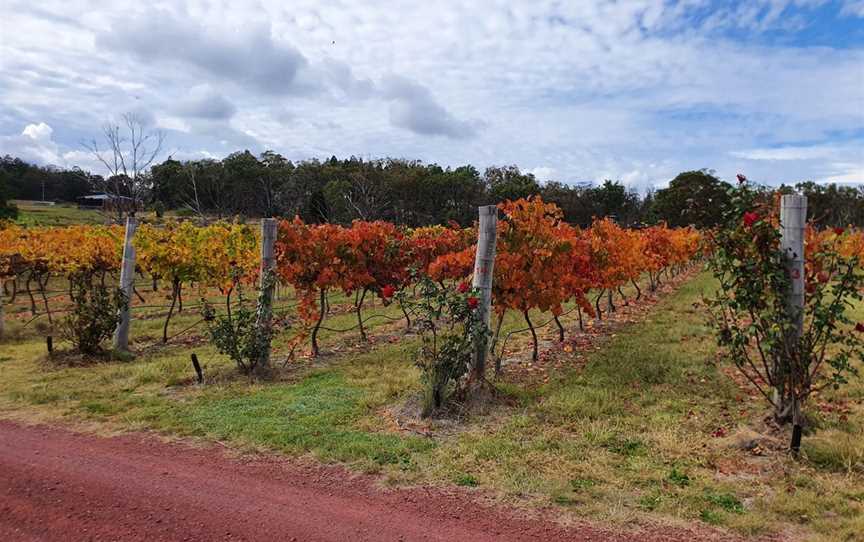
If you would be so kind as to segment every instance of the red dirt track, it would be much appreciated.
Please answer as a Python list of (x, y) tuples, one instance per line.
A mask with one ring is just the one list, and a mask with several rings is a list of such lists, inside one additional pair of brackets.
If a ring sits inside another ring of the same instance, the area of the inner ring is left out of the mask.
[(0, 419), (0, 541), (72, 541), (85, 540), (162, 541), (258, 540), (269, 541), (407, 541), (422, 540), (475, 541), (702, 540), (724, 536), (714, 531), (653, 528), (637, 532), (620, 533), (584, 524), (565, 529), (553, 522), (479, 504), (469, 491), (417, 488), (393, 490), (376, 487), (374, 477), (353, 475), (338, 467), (312, 466), (274, 457), (230, 458), (217, 446), (196, 447), (165, 443), (152, 437), (135, 434), (105, 438), (42, 426), (22, 426)]

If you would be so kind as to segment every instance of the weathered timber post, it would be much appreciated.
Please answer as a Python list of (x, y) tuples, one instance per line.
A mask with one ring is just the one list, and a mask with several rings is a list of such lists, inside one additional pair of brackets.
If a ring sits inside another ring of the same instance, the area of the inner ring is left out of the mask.
[(4, 294), (0, 292), (0, 341), (2, 341), (4, 337), (5, 333), (5, 303)]
[(479, 217), (478, 238), (472, 285), (480, 294), (478, 309), (487, 332), (478, 342), (475, 348), (474, 364), (470, 377), (474, 380), (482, 380), (485, 373), (485, 365), (488, 352), (488, 331), (490, 322), (493, 278), (497, 236), (497, 205), (479, 206)]
[[(781, 247), (787, 258), (787, 272), (791, 282), (787, 300), (787, 310), (792, 321), (792, 329), (788, 332), (786, 353), (790, 356), (797, 355), (796, 350), (803, 330), (805, 295), (805, 278), (804, 267), (805, 261), (804, 246), (807, 206), (807, 196), (795, 195), (783, 195), (781, 199), (781, 212), (780, 216), (781, 232)], [(781, 375), (775, 393), (775, 409), (778, 404), (783, 409), (791, 406), (793, 433), (791, 447), (795, 454), (800, 448), (802, 425), (800, 407), (787, 375)], [(783, 405), (791, 393), (791, 405)], [(787, 363), (783, 370), (788, 370), (791, 364)]]
[(265, 218), (261, 222), (262, 233), (260, 281), (261, 290), (259, 294), (256, 319), (256, 325), (262, 337), (266, 337), (266, 345), (255, 367), (255, 372), (261, 376), (269, 375), (270, 368), (270, 344), (272, 320), (272, 313), (275, 283), (275, 244), (277, 233), (277, 221), (272, 218)]
[(114, 349), (124, 351), (128, 350), (130, 322), (130, 308), (134, 284), (135, 260), (135, 249), (132, 242), (137, 226), (137, 219), (129, 216), (126, 221), (126, 225), (120, 277), (120, 288), (126, 301), (120, 312), (120, 319), (114, 335)]

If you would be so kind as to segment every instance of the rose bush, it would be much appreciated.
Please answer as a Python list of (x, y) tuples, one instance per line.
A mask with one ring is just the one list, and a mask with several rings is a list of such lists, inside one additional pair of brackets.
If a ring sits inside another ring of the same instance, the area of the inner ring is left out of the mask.
[(804, 423), (803, 407), (811, 393), (830, 386), (838, 387), (846, 382), (849, 375), (857, 373), (851, 362), (864, 356), (861, 331), (864, 325), (850, 321), (847, 310), (855, 300), (860, 300), (864, 279), (857, 254), (846, 254), (842, 251), (844, 230), (817, 233), (815, 226), (809, 225), (805, 253), (805, 299), (803, 314), (789, 306), (788, 297), (792, 283), (787, 271), (787, 257), (781, 249), (781, 234), (779, 220), (779, 193), (773, 199), (747, 185), (746, 177), (740, 175), (738, 187), (730, 188), (731, 205), (725, 217), (725, 226), (712, 233), (713, 253), (708, 265), (719, 282), (719, 288), (713, 297), (707, 300), (719, 345), (740, 371), (772, 406), (775, 419), (782, 424), (793, 423), (791, 449), (797, 453)]

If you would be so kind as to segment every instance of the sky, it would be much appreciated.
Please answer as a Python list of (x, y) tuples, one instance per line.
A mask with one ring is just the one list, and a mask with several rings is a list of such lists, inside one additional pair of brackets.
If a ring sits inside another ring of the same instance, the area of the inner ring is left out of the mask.
[(864, 183), (864, 0), (622, 0), (516, 1), (472, 0), (399, 1), (345, 0), (137, 2), (0, 0), (0, 152), (45, 165), (76, 166), (105, 174), (81, 144), (99, 137), (102, 126), (131, 111), (166, 135), (164, 158), (219, 158), (239, 150), (273, 150), (292, 160), (329, 157), (406, 158), (453, 167), (469, 163), (479, 167), (515, 164), (544, 181), (576, 182), (618, 180), (637, 190), (662, 187), (680, 171), (709, 168), (728, 181), (741, 171), (754, 181), (772, 184), (803, 181)]

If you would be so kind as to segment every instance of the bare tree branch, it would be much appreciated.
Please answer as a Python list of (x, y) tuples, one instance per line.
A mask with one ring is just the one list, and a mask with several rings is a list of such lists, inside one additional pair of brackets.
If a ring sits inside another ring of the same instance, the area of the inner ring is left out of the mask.
[(145, 119), (134, 113), (127, 113), (122, 116), (122, 125), (115, 123), (106, 123), (103, 127), (104, 148), (95, 138), (81, 145), (100, 163), (107, 169), (109, 175), (100, 183), (102, 191), (110, 198), (109, 205), (117, 220), (121, 220), (127, 215), (133, 216), (143, 201), (148, 189), (148, 170), (161, 154), (165, 138), (163, 132), (156, 130), (147, 130)]

